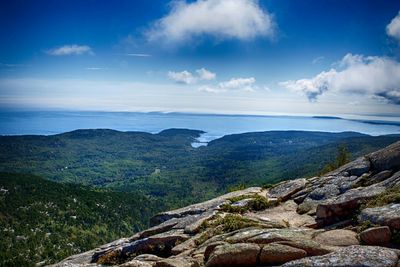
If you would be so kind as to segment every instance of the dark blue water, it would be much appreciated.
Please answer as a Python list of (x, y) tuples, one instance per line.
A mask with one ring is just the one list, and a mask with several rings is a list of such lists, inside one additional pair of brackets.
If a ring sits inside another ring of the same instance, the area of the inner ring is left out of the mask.
[(205, 142), (222, 136), (227, 134), (259, 131), (280, 130), (296, 130), (317, 131), (334, 132), (353, 131), (372, 135), (395, 134), (400, 134), (400, 125), (391, 125), (373, 124), (357, 121), (341, 119), (285, 116), (248, 116), (216, 115), (182, 114), (172, 113), (168, 114), (158, 113), (109, 112), (40, 112), (36, 111), (34, 112), (0, 112), (0, 134), (5, 135), (23, 135), (27, 134), (46, 135), (61, 133), (78, 129), (108, 128), (123, 131), (142, 131), (156, 133), (162, 130), (170, 128), (184, 128), (202, 130), (206, 132), (199, 140)]

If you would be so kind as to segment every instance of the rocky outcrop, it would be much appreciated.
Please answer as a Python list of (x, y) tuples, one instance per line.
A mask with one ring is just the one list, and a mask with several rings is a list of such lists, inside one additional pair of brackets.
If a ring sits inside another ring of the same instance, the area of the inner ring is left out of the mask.
[(394, 250), (386, 248), (373, 246), (351, 246), (342, 248), (335, 252), (322, 256), (311, 257), (289, 262), (283, 265), (285, 267), (296, 267), (300, 266), (307, 267), (325, 267), (329, 266), (333, 267), (336, 266), (357, 267), (361, 266), (368, 267), (393, 267), (397, 266), (398, 258), (398, 252)]
[(367, 157), (371, 163), (373, 169), (378, 172), (380, 171), (389, 170), (396, 170), (400, 169), (400, 142), (397, 142), (385, 148), (378, 151), (374, 152), (367, 156)]
[(400, 228), (400, 204), (392, 204), (373, 208), (367, 208), (361, 211), (361, 213), (358, 218), (359, 222), (363, 223), (364, 222), (369, 222), (373, 224), (388, 226), (392, 229), (399, 230)]
[(306, 179), (297, 179), (295, 180), (287, 181), (280, 184), (272, 188), (268, 191), (268, 196), (271, 198), (275, 198), (279, 199), (283, 201), (287, 200), (291, 196), (305, 187), (306, 183)]
[(69, 257), (54, 266), (95, 266), (104, 265), (129, 266), (263, 266), (400, 266), (399, 251), (393, 248), (399, 246), (396, 236), (400, 228), (400, 141), (386, 148), (357, 159), (334, 171), (320, 177), (284, 181), (268, 189), (254, 187), (230, 193), (211, 200), (175, 210), (158, 214), (151, 220), (153, 227), (138, 233), (129, 238), (124, 238), (87, 252)]

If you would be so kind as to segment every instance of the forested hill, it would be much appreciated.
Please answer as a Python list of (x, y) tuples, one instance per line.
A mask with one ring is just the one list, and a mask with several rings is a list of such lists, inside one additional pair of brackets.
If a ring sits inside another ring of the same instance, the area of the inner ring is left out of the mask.
[(203, 131), (180, 129), (169, 129), (156, 134), (140, 132), (124, 132), (102, 129), (95, 130), (81, 130), (50, 136), (0, 136), (0, 171), (35, 174), (54, 181), (76, 183), (121, 191), (138, 192), (161, 198), (173, 208), (213, 197), (226, 191), (229, 187), (241, 184), (252, 185), (259, 185), (302, 176), (310, 176), (315, 174), (336, 157), (338, 146), (345, 145), (351, 154), (352, 158), (381, 148), (400, 139), (399, 135), (373, 137), (353, 132), (335, 133), (291, 131), (274, 131), (229, 135), (213, 141), (206, 147), (194, 148), (190, 145)]
[(162, 201), (137, 193), (112, 192), (90, 188), (79, 185), (55, 183), (33, 175), (24, 175), (5, 173), (0, 173), (0, 266), (32, 266), (40, 262), (48, 264), (73, 254), (88, 250), (123, 236), (128, 236), (147, 227), (150, 216), (156, 212), (167, 209)]
[(193, 148), (190, 144), (203, 132), (190, 130), (170, 129), (157, 134), (138, 132), (121, 132), (110, 130), (80, 130), (52, 136), (0, 136), (0, 226), (2, 233), (0, 244), (0, 265), (33, 265), (38, 262), (50, 263), (81, 251), (87, 250), (122, 236), (127, 236), (147, 226), (149, 217), (157, 213), (215, 197), (231, 188), (246, 185), (263, 185), (302, 176), (311, 176), (321, 171), (326, 164), (336, 160), (339, 147), (346, 147), (352, 158), (360, 156), (399, 140), (400, 136), (383, 136), (373, 137), (357, 133), (331, 133), (291, 131), (285, 132), (264, 132), (229, 135), (213, 141), (205, 147)]

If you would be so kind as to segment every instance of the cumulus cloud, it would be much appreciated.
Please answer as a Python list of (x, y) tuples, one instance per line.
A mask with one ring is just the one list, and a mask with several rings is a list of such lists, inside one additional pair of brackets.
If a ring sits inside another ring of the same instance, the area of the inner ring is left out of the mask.
[(248, 78), (233, 78), (228, 81), (222, 82), (215, 86), (211, 85), (206, 85), (199, 87), (199, 91), (207, 92), (212, 93), (218, 93), (236, 90), (251, 92), (255, 90), (256, 86), (255, 85), (256, 80), (252, 77)]
[(216, 74), (204, 68), (203, 68), (196, 70), (197, 75), (198, 74), (199, 79), (204, 80), (214, 80), (216, 78)]
[(213, 80), (216, 78), (216, 74), (204, 68), (202, 68), (196, 70), (196, 74), (194, 74), (186, 70), (179, 72), (169, 71), (167, 75), (169, 79), (170, 79), (178, 83), (185, 84), (193, 84), (198, 82), (199, 81), (208, 81)]
[(347, 54), (338, 64), (339, 68), (321, 72), (313, 78), (287, 81), (279, 83), (282, 87), (290, 90), (301, 93), (307, 96), (310, 101), (316, 101), (318, 97), (327, 91), (361, 94), (380, 98), (394, 104), (400, 104), (400, 63), (390, 58), (385, 57), (369, 56)]
[(92, 55), (94, 54), (91, 48), (92, 47), (90, 47), (86, 45), (78, 45), (75, 44), (71, 45), (66, 45), (48, 50), (47, 53), (48, 54), (53, 56), (57, 56), (76, 55), (88, 54)]
[(188, 3), (185, 1), (175, 1), (171, 3), (171, 10), (169, 14), (155, 22), (152, 28), (147, 32), (147, 36), (150, 41), (161, 40), (169, 42), (183, 42), (199, 36), (206, 35), (212, 36), (221, 39), (231, 39), (248, 40), (260, 36), (272, 38), (274, 34), (274, 25), (272, 17), (268, 12), (260, 7), (257, 0), (196, 0), (198, 1)]
[(178, 83), (187, 84), (191, 84), (196, 82), (196, 77), (194, 77), (192, 73), (188, 71), (184, 70), (185, 71), (177, 72), (169, 71), (168, 74), (169, 79), (170, 79)]
[(392, 20), (387, 26), (386, 29), (387, 34), (392, 37), (399, 41), (400, 43), (400, 11), (399, 14), (395, 17)]

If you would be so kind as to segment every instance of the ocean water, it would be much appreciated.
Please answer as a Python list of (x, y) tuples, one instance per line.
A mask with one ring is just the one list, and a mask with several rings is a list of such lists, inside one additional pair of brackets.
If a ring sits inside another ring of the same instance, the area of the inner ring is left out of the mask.
[(51, 135), (79, 129), (87, 129), (104, 128), (125, 131), (140, 131), (156, 133), (169, 128), (185, 128), (206, 131), (193, 146), (205, 145), (209, 141), (229, 134), (249, 132), (279, 130), (294, 130), (317, 131), (334, 132), (353, 131), (371, 135), (400, 134), (400, 123), (386, 124), (335, 118), (321, 117), (275, 116), (218, 115), (187, 114), (177, 113), (147, 113), (125, 112), (67, 112), (53, 111), (49, 112), (39, 111), (32, 112), (0, 112), (0, 135), (24, 135), (28, 134), (39, 135)]

